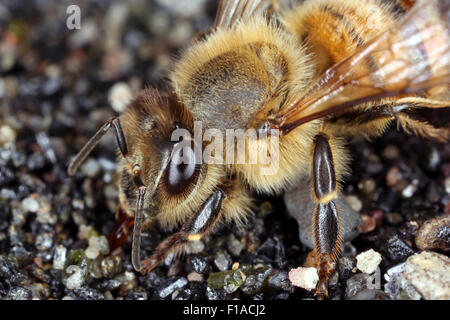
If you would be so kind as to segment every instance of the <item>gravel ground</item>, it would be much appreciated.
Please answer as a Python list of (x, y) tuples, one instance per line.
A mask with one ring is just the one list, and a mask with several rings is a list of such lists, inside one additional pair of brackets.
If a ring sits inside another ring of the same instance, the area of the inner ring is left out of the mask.
[[(107, 135), (73, 179), (66, 175), (67, 163), (93, 133), (121, 109), (127, 98), (147, 86), (164, 87), (164, 78), (172, 57), (199, 31), (207, 29), (212, 23), (215, 10), (214, 1), (192, 0), (119, 1), (76, 1), (81, 8), (81, 30), (68, 30), (66, 24), (68, 1), (49, 1), (1, 0), (0, 7), (0, 295), (3, 299), (292, 299), (313, 298), (313, 292), (293, 286), (289, 279), (290, 270), (303, 265), (310, 249), (300, 241), (297, 223), (288, 213), (282, 197), (259, 198), (254, 216), (245, 227), (225, 226), (213, 235), (190, 245), (188, 253), (180, 257), (171, 256), (150, 274), (142, 276), (134, 271), (130, 263), (130, 242), (111, 252), (106, 237), (114, 226), (117, 197), (113, 135)], [(350, 207), (361, 215), (363, 224), (354, 240), (344, 244), (343, 253), (330, 280), (330, 299), (450, 299), (450, 262), (448, 257), (450, 244), (450, 145), (427, 141), (392, 130), (370, 143), (356, 138), (349, 143), (353, 158), (351, 165), (353, 172), (344, 185), (344, 197)], [(156, 228), (143, 237), (142, 247), (146, 255), (167, 235)]]

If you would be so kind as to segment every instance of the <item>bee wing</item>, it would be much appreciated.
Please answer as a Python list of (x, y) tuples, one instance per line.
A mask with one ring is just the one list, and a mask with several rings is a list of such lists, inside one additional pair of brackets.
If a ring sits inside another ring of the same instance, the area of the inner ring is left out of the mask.
[(245, 20), (256, 14), (264, 13), (271, 5), (271, 0), (221, 0), (219, 4), (214, 24), (214, 28), (221, 27), (229, 28), (235, 23), (240, 20)]
[(450, 81), (450, 1), (425, 0), (417, 2), (395, 29), (379, 35), (357, 50), (352, 54), (331, 68), (300, 98), (291, 103), (272, 118), (268, 120), (271, 127), (276, 127), (285, 134), (303, 123), (339, 112), (362, 103), (383, 98), (423, 92), (434, 87), (448, 86)]

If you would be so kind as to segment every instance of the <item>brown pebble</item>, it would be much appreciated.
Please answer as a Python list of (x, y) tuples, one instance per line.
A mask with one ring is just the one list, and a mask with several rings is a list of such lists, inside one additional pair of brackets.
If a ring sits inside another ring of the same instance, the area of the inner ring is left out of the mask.
[(374, 209), (370, 211), (369, 214), (375, 221), (377, 226), (381, 226), (384, 216), (384, 211), (380, 209)]
[(373, 193), (376, 187), (376, 184), (374, 180), (372, 179), (365, 179), (358, 184), (358, 188), (363, 190), (367, 195), (369, 195)]
[(387, 173), (386, 176), (386, 185), (391, 188), (395, 187), (402, 178), (402, 175), (398, 167), (394, 166), (395, 167), (390, 168)]
[(41, 258), (42, 257), (35, 257), (33, 260), (33, 261), (38, 267), (42, 269), (44, 266), (43, 267), (43, 262)]
[(450, 163), (447, 163), (443, 165), (441, 169), (444, 176), (445, 177), (449, 177), (450, 175)]
[(389, 160), (394, 160), (398, 158), (400, 156), (400, 152), (397, 146), (393, 145), (388, 145), (383, 151), (382, 153), (383, 157)]
[(416, 234), (415, 241), (417, 247), (422, 250), (442, 250), (445, 252), (450, 252), (450, 215), (444, 215), (439, 217), (425, 221)]
[(362, 233), (368, 233), (374, 230), (375, 229), (377, 224), (375, 219), (372, 217), (366, 214), (362, 214), (361, 217), (363, 221), (363, 228)]
[(444, 214), (446, 215), (450, 215), (450, 202), (445, 206), (444, 210)]
[(385, 219), (389, 224), (393, 225), (397, 225), (403, 222), (403, 216), (398, 213), (388, 213), (385, 215)]
[(193, 271), (187, 275), (187, 278), (189, 282), (202, 282), (204, 279), (202, 274), (196, 273), (198, 272)]

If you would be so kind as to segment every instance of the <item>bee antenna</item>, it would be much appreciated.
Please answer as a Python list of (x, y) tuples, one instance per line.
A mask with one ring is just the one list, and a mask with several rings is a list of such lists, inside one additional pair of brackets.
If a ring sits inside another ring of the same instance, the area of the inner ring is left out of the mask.
[(120, 123), (119, 118), (116, 117), (111, 120), (103, 125), (89, 140), (83, 147), (80, 151), (70, 163), (68, 167), (68, 172), (69, 176), (73, 176), (89, 154), (90, 154), (93, 149), (113, 125), (115, 130), (114, 132), (116, 136), (117, 142), (123, 156), (127, 158), (128, 151), (122, 129)]

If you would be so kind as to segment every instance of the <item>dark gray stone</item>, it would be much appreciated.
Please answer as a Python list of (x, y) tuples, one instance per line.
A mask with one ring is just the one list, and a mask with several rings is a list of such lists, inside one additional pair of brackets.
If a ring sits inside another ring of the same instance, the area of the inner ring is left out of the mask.
[(396, 235), (394, 236), (388, 240), (387, 247), (387, 254), (390, 259), (394, 261), (400, 261), (404, 260), (408, 257), (415, 253), (415, 251), (410, 248), (405, 242)]

